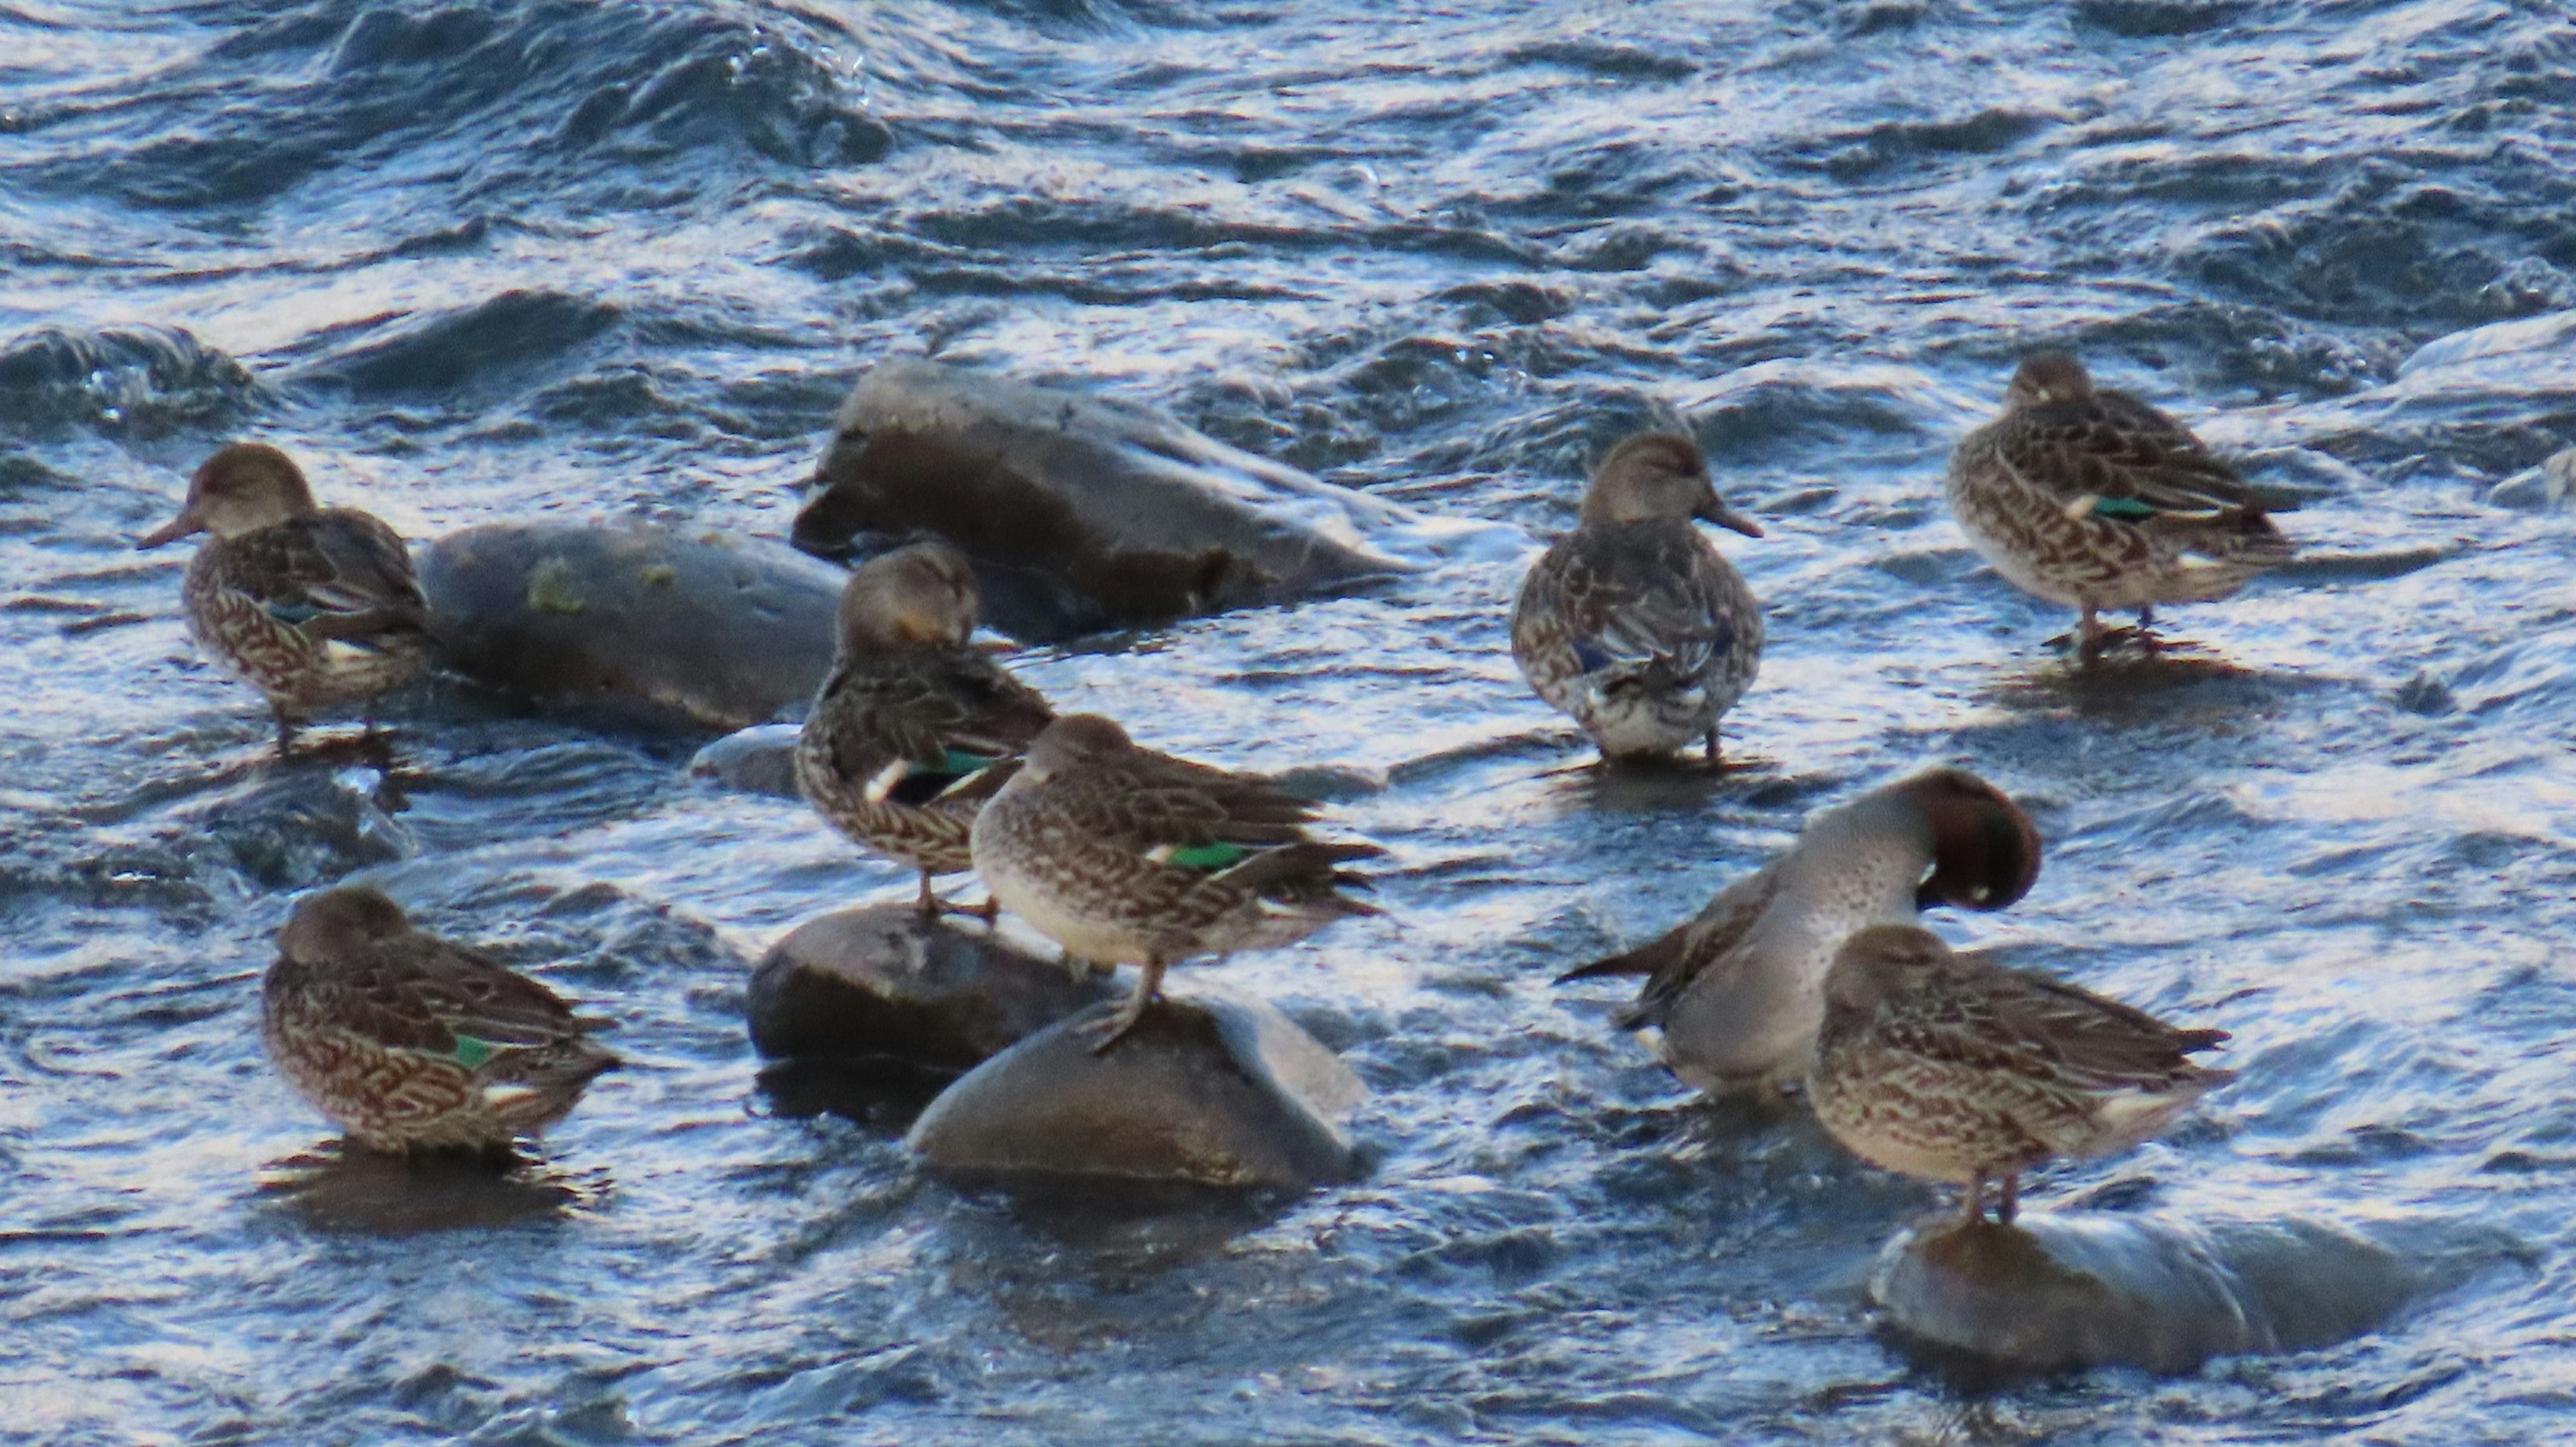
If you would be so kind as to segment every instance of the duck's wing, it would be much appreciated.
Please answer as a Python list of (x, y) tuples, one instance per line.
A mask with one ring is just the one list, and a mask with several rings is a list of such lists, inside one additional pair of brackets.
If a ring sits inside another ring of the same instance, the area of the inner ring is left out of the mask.
[(237, 540), (238, 551), (230, 573), (233, 584), (252, 594), (271, 615), (311, 635), (363, 644), (386, 634), (416, 632), (426, 625), (428, 609), (400, 536), (372, 515), (349, 509), (328, 509)]
[(582, 1019), (550, 989), (481, 956), (423, 933), (381, 945), (364, 964), (339, 972), (335, 1012), (347, 1026), (387, 1046), (445, 1057), (474, 1070), (504, 1050), (553, 1048), (580, 1040), (597, 1023)]
[(1141, 750), (1098, 764), (1079, 777), (1050, 780), (1047, 787), (1066, 824), (1083, 833), (1116, 841), (1155, 863), (1214, 876), (1252, 865), (1252, 872), (1235, 874), (1235, 882), (1263, 889), (1276, 877), (1313, 875), (1339, 863), (1383, 854), (1376, 845), (1312, 840), (1305, 827), (1317, 819), (1317, 806), (1260, 775), (1237, 773)]
[(1683, 677), (1698, 673), (1712, 657), (1731, 648), (1740, 620), (1726, 585), (1726, 562), (1686, 521), (1586, 528), (1566, 538), (1534, 574), (1531, 582), (1561, 621), (1581, 669), (1587, 674), (1662, 663)]
[(2186, 1057), (2221, 1045), (2230, 1035), (2224, 1030), (2174, 1027), (2143, 1011), (2035, 972), (2008, 969), (1970, 955), (1961, 957), (1895, 1007), (1910, 1024), (1906, 1048), (1934, 1057), (1987, 1068), (2006, 1068), (2050, 1089), (2089, 1096), (2159, 1095), (2179, 1090), (2203, 1090), (2231, 1077), (2233, 1072), (2200, 1065)]
[(831, 766), (846, 780), (863, 781), (873, 797), (915, 807), (969, 789), (989, 797), (1009, 775), (996, 767), (1016, 760), (1053, 716), (1043, 697), (979, 654), (961, 653), (916, 655), (845, 666), (826, 683), (814, 721), (826, 730)]
[(2070, 515), (2143, 525), (2161, 523), (2222, 527), (2261, 518), (2268, 509), (2253, 494), (2235, 468), (2214, 454), (2182, 423), (2150, 405), (2119, 391), (2101, 391), (2084, 400), (2025, 408), (1996, 424), (1992, 439), (1996, 457), (2026, 481), (2046, 490)]
[(1597, 961), (1558, 977), (1556, 983), (1618, 975), (1647, 975), (1636, 1002), (1618, 1017), (1623, 1028), (1662, 1024), (1676, 1001), (1711, 968), (1723, 967), (1770, 906), (1780, 890), (1781, 869), (1777, 861), (1726, 887), (1693, 918), (1639, 949)]

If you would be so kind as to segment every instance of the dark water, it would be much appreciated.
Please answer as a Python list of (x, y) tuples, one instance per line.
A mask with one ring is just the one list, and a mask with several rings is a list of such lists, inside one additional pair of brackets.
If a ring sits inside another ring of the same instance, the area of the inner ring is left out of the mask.
[[(0, 1438), (31, 1442), (2535, 1442), (2563, 1440), (2576, 1400), (2576, 1065), (2567, 939), (2576, 920), (2576, 546), (2529, 471), (2576, 434), (2576, 28), (2556, 1), (2133, 0), (1396, 7), (1358, 3), (130, 3), (0, 4), (0, 648), (10, 692), (0, 814)], [(783, 801), (716, 793), (680, 775), (690, 742), (599, 734), (434, 690), (401, 705), (402, 760), (268, 763), (258, 704), (197, 660), (174, 615), (180, 557), (129, 552), (219, 437), (260, 435), (416, 537), (499, 516), (649, 514), (779, 534), (839, 395), (872, 358), (920, 350), (1159, 403), (1213, 434), (1443, 514), (1565, 526), (1585, 459), (1641, 422), (1681, 414), (1770, 538), (1727, 545), (1773, 610), (1763, 679), (1730, 722), (1740, 775), (1604, 780), (1513, 674), (1500, 625), (1518, 565), (1466, 565), (1379, 597), (1244, 614), (1023, 660), (1060, 704), (1122, 714), (1155, 744), (1251, 767), (1339, 761), (1387, 779), (1342, 807), (1391, 851), (1386, 918), (1222, 970), (1300, 1017), (1370, 1081), (1371, 1178), (1294, 1201), (1108, 1223), (1025, 1212), (915, 1176), (887, 1119), (783, 1118), (759, 1089), (739, 1018), (744, 960), (806, 913), (909, 885)], [(1693, 1101), (1552, 971), (1661, 928), (1787, 838), (1804, 812), (1931, 759), (1968, 763), (2032, 802), (2053, 853), (2021, 908), (1943, 927), (2153, 1008), (2233, 1028), (2240, 1082), (2164, 1143), (2036, 1181), (2036, 1197), (2198, 1221), (2326, 1218), (2438, 1265), (2438, 1288), (2349, 1344), (2162, 1380), (2109, 1371), (1963, 1400), (1875, 1338), (1859, 1289), (1876, 1244), (1939, 1195), (1854, 1165), (1804, 1122)], [(629, 1060), (550, 1141), (546, 1169), (503, 1187), (446, 1190), (313, 1163), (329, 1133), (260, 1059), (254, 981), (293, 893), (355, 872), (615, 1018)], [(2311, 500), (2290, 522), (2315, 560), (2170, 622), (2235, 667), (2079, 686), (2040, 644), (2066, 622), (1981, 570), (1936, 501), (1942, 457), (2034, 341), (2065, 341)]]

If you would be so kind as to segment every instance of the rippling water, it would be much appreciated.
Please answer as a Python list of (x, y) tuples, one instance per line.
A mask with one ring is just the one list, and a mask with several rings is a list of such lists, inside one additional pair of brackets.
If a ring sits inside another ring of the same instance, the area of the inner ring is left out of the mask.
[[(314, 3), (0, 3), (0, 637), (12, 696), (0, 784), (1, 1438), (30, 1442), (1291, 1442), (2560, 1441), (2576, 1401), (2570, 927), (2576, 920), (2576, 548), (2529, 470), (2576, 433), (2576, 30), (2555, 0), (2131, 0), (1392, 7), (1341, 0)], [(1439, 513), (1567, 526), (1584, 461), (1627, 429), (1681, 415), (1770, 538), (1726, 545), (1773, 610), (1763, 679), (1730, 721), (1740, 775), (1603, 778), (1513, 674), (1500, 625), (1518, 565), (1463, 565), (1380, 597), (1253, 612), (1023, 659), (1058, 702), (1150, 721), (1153, 743), (1248, 767), (1339, 761), (1386, 778), (1342, 810), (1390, 850), (1389, 915), (1221, 972), (1289, 1008), (1371, 1082), (1369, 1180), (1292, 1201), (1101, 1223), (1033, 1213), (917, 1177), (889, 1119), (788, 1118), (760, 1091), (740, 1020), (744, 960), (804, 914), (910, 885), (784, 801), (718, 794), (680, 776), (690, 742), (587, 732), (449, 690), (404, 705), (400, 765), (267, 760), (264, 712), (195, 656), (174, 613), (180, 557), (129, 552), (219, 437), (258, 434), (415, 537), (499, 516), (647, 514), (780, 534), (838, 397), (873, 358), (919, 351), (1155, 402), (1216, 435)], [(1855, 1165), (1805, 1121), (1694, 1101), (1551, 972), (1660, 929), (1787, 838), (1806, 811), (1930, 759), (1968, 763), (2033, 803), (2052, 855), (2022, 907), (1943, 927), (2147, 1006), (2234, 1028), (2241, 1080), (2164, 1143), (2042, 1176), (2041, 1199), (2205, 1220), (2322, 1216), (2440, 1265), (2441, 1288), (2368, 1337), (2165, 1382), (2109, 1371), (1964, 1399), (1874, 1338), (1860, 1284), (1878, 1242), (1939, 1195)], [(329, 1133), (260, 1059), (254, 985), (291, 895), (353, 871), (618, 1019), (626, 1057), (520, 1182), (443, 1197), (310, 1161)], [(1981, 569), (1936, 501), (1943, 455), (2035, 341), (2068, 342), (2310, 501), (2290, 521), (2313, 560), (2170, 623), (2235, 667), (2077, 685), (2040, 644), (2067, 622)]]

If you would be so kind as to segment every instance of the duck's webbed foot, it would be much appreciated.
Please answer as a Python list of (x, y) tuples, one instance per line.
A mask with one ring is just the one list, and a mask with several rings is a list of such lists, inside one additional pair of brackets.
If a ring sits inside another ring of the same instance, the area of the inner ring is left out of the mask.
[(1160, 961), (1149, 961), (1141, 972), (1136, 988), (1125, 1001), (1101, 1019), (1083, 1023), (1074, 1029), (1090, 1043), (1091, 1052), (1096, 1056), (1106, 1054), (1137, 1025), (1148, 1008), (1160, 998), (1159, 986), (1165, 967)]

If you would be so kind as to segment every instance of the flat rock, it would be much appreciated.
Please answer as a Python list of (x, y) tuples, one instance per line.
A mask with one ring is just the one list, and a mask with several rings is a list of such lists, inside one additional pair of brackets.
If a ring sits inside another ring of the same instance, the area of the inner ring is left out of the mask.
[(542, 702), (584, 704), (655, 721), (729, 730), (767, 721), (808, 701), (830, 667), (843, 571), (774, 542), (636, 523), (585, 525), (505, 522), (469, 528), (438, 539), (427, 548), (419, 568), (448, 665), (486, 685)]
[(1869, 1291), (1899, 1334), (2008, 1369), (2041, 1372), (2093, 1366), (2123, 1366), (2168, 1373), (2190, 1372), (2213, 1356), (2307, 1350), (2348, 1339), (2374, 1329), (2427, 1284), (2421, 1268), (2383, 1247), (2326, 1223), (2288, 1219), (2200, 1227), (2122, 1215), (2025, 1215), (2013, 1225), (1929, 1223), (1900, 1232), (1881, 1252)]
[(789, 798), (802, 798), (795, 774), (795, 752), (801, 738), (801, 725), (794, 723), (761, 724), (726, 735), (700, 748), (690, 761), (689, 774), (730, 790)]
[(972, 1068), (1026, 1036), (1116, 994), (1106, 977), (1075, 982), (1060, 965), (993, 928), (952, 917), (926, 921), (910, 904), (890, 904), (829, 913), (804, 921), (776, 943), (755, 968), (748, 991), (747, 1014), (752, 1042), (762, 1055), (773, 1058), (887, 1061), (952, 1075)]
[(1355, 1148), (1341, 1124), (1367, 1090), (1333, 1053), (1269, 1005), (1225, 995), (1196, 994), (1164, 999), (1110, 1052), (1097, 1056), (1075, 1027), (1108, 1012), (1106, 1004), (1039, 1031), (968, 1073), (933, 1101), (911, 1130), (907, 1142), (935, 1169), (976, 1178), (1044, 1182), (1084, 1177), (1238, 1188), (1302, 1189), (1356, 1174)]
[(861, 534), (941, 534), (974, 557), (994, 625), (1019, 637), (1057, 637), (1311, 595), (1429, 567), (1446, 552), (1491, 541), (1518, 551), (1527, 541), (1499, 524), (1438, 521), (1216, 441), (1150, 409), (908, 358), (882, 361), (862, 378), (840, 412), (791, 537), (798, 548), (839, 551)]

